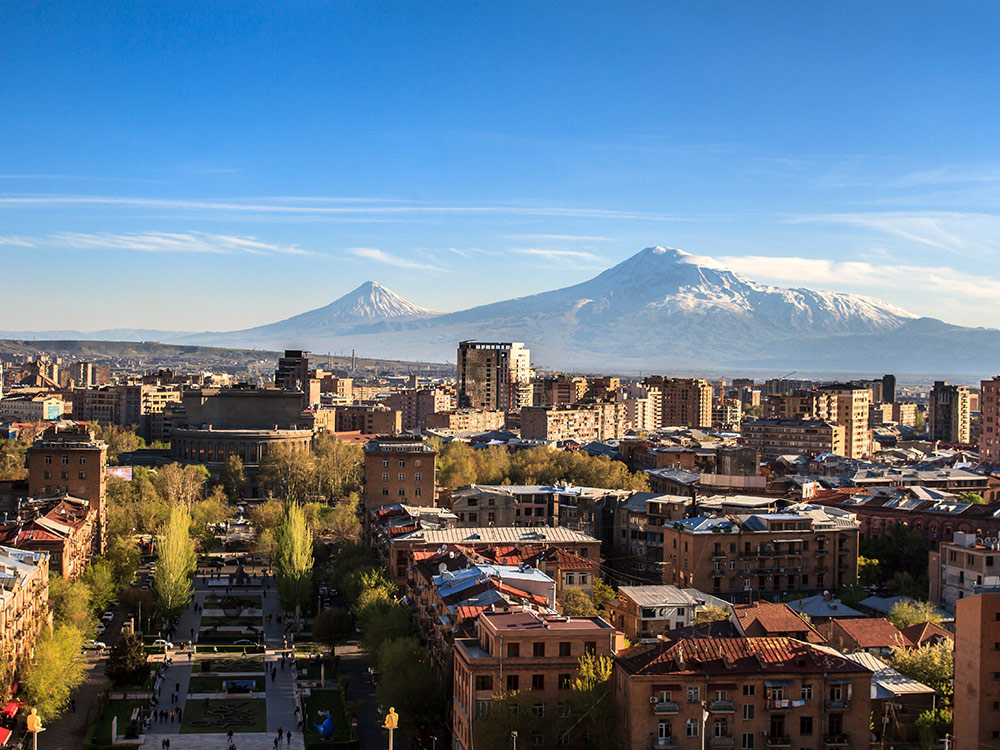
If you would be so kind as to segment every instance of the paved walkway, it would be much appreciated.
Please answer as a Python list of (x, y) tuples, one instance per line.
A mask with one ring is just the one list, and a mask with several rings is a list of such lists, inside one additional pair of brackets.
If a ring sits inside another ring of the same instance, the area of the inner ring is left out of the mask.
[(84, 736), (90, 724), (97, 719), (98, 705), (98, 697), (108, 682), (104, 670), (105, 658), (96, 658), (95, 652), (87, 652), (89, 665), (88, 677), (75, 694), (76, 712), (69, 710), (46, 727), (46, 731), (40, 736), (46, 750), (79, 750), (83, 745)]
[[(364, 750), (380, 750), (387, 747), (387, 732), (381, 728), (383, 717), (378, 713), (377, 701), (369, 677), (366, 664), (357, 639), (352, 639), (336, 647), (336, 652), (340, 658), (339, 667), (341, 675), (347, 680), (347, 700), (353, 704), (360, 706), (358, 717), (359, 749)], [(406, 750), (407, 742), (400, 732), (395, 732), (394, 737), (394, 750)]]
[[(170, 739), (170, 750), (227, 750), (228, 743), (225, 733), (188, 734), (150, 734), (146, 735), (142, 746), (142, 750), (160, 750), (162, 741), (165, 737)], [(233, 740), (237, 750), (273, 750), (275, 733), (235, 733)], [(281, 750), (304, 750), (304, 743), (301, 734), (293, 732), (291, 745), (283, 738), (280, 744)]]

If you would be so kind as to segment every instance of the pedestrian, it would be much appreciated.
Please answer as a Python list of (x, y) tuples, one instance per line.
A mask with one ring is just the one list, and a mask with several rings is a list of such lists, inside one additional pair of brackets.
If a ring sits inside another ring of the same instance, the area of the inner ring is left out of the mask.
[(177, 712), (177, 717), (178, 723), (181, 723), (182, 719), (182, 710), (178, 705)]
[(277, 737), (273, 739), (273, 746), (274, 750), (277, 750), (278, 748), (278, 743), (279, 741)]
[(247, 655), (247, 650), (245, 645), (242, 650), (242, 654), (245, 658)]
[(75, 697), (71, 697), (71, 708), (72, 712), (76, 713), (76, 704)]
[(190, 630), (191, 637), (193, 640), (194, 634), (194, 630), (193, 626)]
[(227, 740), (231, 743), (233, 739), (233, 732), (231, 728), (227, 733)]
[(175, 691), (179, 693), (180, 689), (180, 684), (178, 681), (175, 685)]
[(167, 750), (170, 750), (170, 740), (168, 737), (166, 740), (166, 746)]
[(170, 722), (172, 723), (174, 722), (175, 714), (175, 713), (172, 709), (170, 712)]
[(164, 739), (161, 739), (161, 750), (165, 750), (166, 746), (166, 738), (162, 738)]
[(213, 646), (213, 654), (218, 654), (218, 650), (217, 646)]
[(276, 678), (277, 670), (272, 667), (272, 671), (271, 673), (272, 679), (272, 683), (274, 682)]
[(286, 736), (286, 743), (289, 747), (290, 746), (291, 738), (291, 731), (287, 729)]

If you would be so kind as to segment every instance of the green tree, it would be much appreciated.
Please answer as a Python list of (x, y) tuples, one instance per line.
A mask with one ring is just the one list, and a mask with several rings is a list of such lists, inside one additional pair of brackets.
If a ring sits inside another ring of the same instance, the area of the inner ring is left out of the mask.
[(707, 623), (728, 620), (730, 615), (729, 610), (724, 607), (709, 604), (696, 612), (694, 620), (695, 624)]
[(377, 671), (384, 676), (376, 687), (376, 697), (384, 707), (394, 707), (400, 716), (399, 728), (405, 736), (412, 738), (423, 730), (439, 726), (444, 720), (446, 704), (444, 687), (429, 663), (427, 652), (414, 636), (385, 641), (377, 651), (376, 664)]
[(602, 612), (606, 604), (616, 598), (617, 594), (615, 590), (601, 578), (594, 576), (592, 599), (595, 607), (598, 612)]
[(96, 613), (105, 610), (108, 605), (117, 598), (120, 588), (116, 582), (113, 567), (107, 560), (97, 557), (92, 560), (82, 575), (82, 579), (90, 591), (91, 595), (91, 606)]
[(980, 494), (971, 492), (964, 492), (957, 495), (960, 502), (982, 505), (986, 502)]
[(140, 551), (131, 537), (111, 537), (105, 554), (105, 558), (112, 568), (114, 579), (119, 590), (128, 585), (138, 569), (141, 559)]
[(314, 443), (316, 491), (322, 496), (331, 501), (339, 500), (360, 488), (363, 472), (363, 451), (360, 445), (344, 442), (325, 434), (320, 434)]
[(36, 708), (43, 721), (52, 720), (65, 710), (74, 691), (85, 680), (85, 663), (81, 655), (84, 639), (84, 632), (70, 624), (59, 624), (50, 631), (44, 631), (36, 643), (34, 651), (34, 659), (27, 668), (23, 680), (26, 702)]
[(337, 642), (350, 635), (354, 632), (354, 621), (349, 612), (344, 607), (332, 607), (319, 612), (312, 623), (313, 638), (332, 647)]
[(53, 619), (56, 624), (65, 624), (71, 626), (84, 633), (91, 633), (96, 625), (91, 602), (91, 593), (89, 588), (82, 580), (68, 581), (57, 572), (51, 572), (49, 576), (49, 603), (53, 613)]
[(870, 586), (878, 584), (882, 579), (879, 560), (858, 556), (858, 581), (861, 586)]
[(159, 495), (170, 504), (180, 503), (190, 509), (194, 503), (204, 497), (204, 489), (209, 476), (207, 468), (202, 465), (188, 465), (174, 463), (159, 467), (156, 473), (154, 483)]
[(925, 601), (912, 601), (900, 600), (895, 603), (886, 618), (896, 627), (900, 629), (916, 624), (921, 624), (926, 622), (941, 623), (942, 619), (933, 603)]
[(312, 537), (301, 505), (293, 501), (286, 503), (284, 518), (275, 533), (275, 563), (278, 592), (282, 605), (286, 611), (294, 611), (297, 620), (300, 616), (301, 608), (308, 600), (312, 593), (313, 551)]
[(953, 688), (954, 668), (953, 647), (950, 641), (944, 641), (937, 645), (931, 644), (912, 649), (895, 648), (889, 661), (892, 667), (904, 675), (933, 688), (946, 703), (950, 703)]
[(919, 735), (921, 748), (925, 750), (931, 750), (945, 734), (951, 729), (953, 721), (952, 711), (948, 709), (928, 709), (917, 716), (914, 723)]
[(370, 604), (358, 614), (358, 622), (361, 632), (360, 646), (365, 653), (371, 655), (376, 654), (378, 650), (385, 642), (408, 636), (414, 631), (406, 608), (391, 601), (380, 600)]
[(232, 454), (227, 460), (220, 471), (220, 480), (224, 491), (230, 502), (239, 503), (243, 498), (245, 492), (246, 482), (244, 463), (238, 455)]
[(212, 493), (207, 498), (194, 502), (191, 506), (192, 525), (191, 534), (197, 537), (203, 537), (209, 534), (209, 528), (223, 521), (230, 516), (230, 508), (224, 495), (220, 488), (216, 487)]
[[(922, 531), (902, 523), (889, 524), (884, 534), (878, 537), (862, 540), (860, 554), (865, 557), (879, 560), (881, 570), (897, 573), (907, 573), (915, 580), (926, 580), (929, 560), (928, 553), (932, 546)], [(924, 583), (924, 593), (926, 597), (926, 583)]]
[(26, 479), (28, 475), (26, 464), (27, 445), (11, 440), (0, 440), (0, 480), (15, 480)]
[(566, 616), (580, 616), (584, 617), (597, 615), (597, 610), (593, 600), (589, 597), (579, 588), (568, 588), (563, 590), (559, 600), (562, 609), (562, 613)]
[(356, 542), (360, 541), (362, 533), (361, 521), (358, 515), (358, 510), (360, 499), (356, 493), (352, 493), (349, 497), (338, 502), (333, 507), (326, 524), (325, 533), (331, 537), (335, 543)]
[(118, 463), (119, 453), (135, 451), (146, 446), (142, 438), (138, 436), (134, 429), (135, 425), (127, 427), (116, 425), (103, 426), (95, 422), (90, 422), (89, 426), (93, 431), (96, 439), (104, 442), (108, 445), (107, 458), (109, 464), (114, 465)]
[(123, 629), (117, 643), (110, 648), (105, 666), (105, 671), (108, 677), (119, 686), (125, 686), (141, 684), (149, 676), (150, 671), (145, 651), (141, 638), (128, 629)]
[(196, 567), (196, 555), (193, 542), (190, 536), (191, 516), (186, 506), (177, 503), (173, 508), (168, 521), (157, 540), (158, 561), (156, 571), (153, 578), (153, 589), (158, 607), (165, 614), (177, 614), (186, 607), (191, 598), (192, 592), (191, 576)]
[(614, 661), (609, 657), (586, 653), (580, 658), (577, 677), (571, 684), (571, 715), (574, 719), (571, 725), (571, 739), (574, 732), (582, 733), (581, 744), (585, 747), (595, 750), (610, 750), (616, 746), (617, 738), (611, 729), (614, 723), (613, 702), (611, 696), (611, 677)]
[(312, 453), (306, 449), (282, 443), (271, 448), (266, 456), (261, 462), (258, 475), (258, 484), (280, 497), (302, 501), (315, 490), (315, 459)]

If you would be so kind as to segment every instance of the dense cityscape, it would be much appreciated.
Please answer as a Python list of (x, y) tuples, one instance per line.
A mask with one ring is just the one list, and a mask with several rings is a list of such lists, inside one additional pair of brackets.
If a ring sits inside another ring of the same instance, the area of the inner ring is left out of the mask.
[(283, 726), (280, 747), (382, 746), (392, 707), (397, 746), (469, 749), (522, 745), (573, 748), (798, 747), (917, 746), (946, 736), (979, 744), (993, 698), (979, 687), (999, 668), (987, 632), (1000, 617), (1000, 560), (999, 377), (973, 384), (897, 382), (896, 375), (846, 382), (795, 379), (629, 377), (536, 372), (526, 343), (462, 341), (453, 373), (421, 375), (401, 364), (380, 372), (296, 350), (283, 352), (266, 381), (235, 360), (229, 372), (145, 367), (142, 361), (82, 360), (37, 353), (4, 357), (0, 406), (0, 535), (4, 570), (2, 687), (9, 729), (27, 737), (23, 706), (85, 746), (185, 744), (219, 731), (238, 747), (264, 747)]

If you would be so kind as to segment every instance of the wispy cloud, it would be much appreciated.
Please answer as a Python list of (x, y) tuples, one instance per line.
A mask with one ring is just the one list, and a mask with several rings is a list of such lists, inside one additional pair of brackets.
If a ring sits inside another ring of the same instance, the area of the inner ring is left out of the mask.
[(506, 239), (524, 241), (524, 240), (547, 241), (585, 241), (594, 242), (613, 241), (613, 239), (608, 237), (580, 235), (558, 234), (513, 234), (505, 235)]
[(14, 236), (0, 236), (0, 246), (9, 246), (29, 248), (36, 246), (33, 241), (26, 238)]
[(985, 183), (996, 182), (1000, 181), (1000, 166), (995, 165), (983, 166), (973, 166), (951, 165), (938, 168), (912, 172), (904, 175), (889, 183), (888, 187), (901, 189), (930, 186)]
[(378, 262), (395, 267), (420, 270), (425, 270), (444, 271), (445, 269), (439, 266), (427, 263), (423, 263), (388, 253), (377, 248), (363, 247), (355, 247), (347, 249), (347, 252), (355, 256)]
[(253, 214), (283, 214), (340, 217), (359, 216), (482, 215), (539, 216), (568, 218), (665, 222), (676, 221), (674, 217), (651, 213), (587, 207), (549, 206), (506, 204), (431, 204), (411, 202), (387, 202), (374, 205), (371, 199), (312, 198), (300, 199), (298, 203), (282, 197), (245, 201), (240, 200), (210, 201), (103, 196), (57, 195), (0, 196), (0, 207), (18, 207), (53, 208), (63, 206), (93, 206), (171, 209)]
[(604, 260), (593, 253), (583, 251), (563, 250), (540, 248), (513, 248), (512, 252), (523, 255), (542, 257), (551, 260), (585, 260), (597, 262)]
[(963, 273), (948, 267), (905, 265), (795, 257), (729, 256), (716, 259), (728, 268), (757, 280), (764, 280), (786, 284), (809, 284), (841, 290), (846, 287), (877, 290), (897, 290), (911, 294), (917, 288), (926, 298), (938, 295), (960, 299), (995, 300), (1000, 298), (1000, 281), (980, 276)]
[(311, 256), (317, 253), (291, 245), (263, 242), (253, 237), (224, 235), (197, 232), (183, 233), (168, 233), (158, 232), (122, 234), (106, 233), (93, 234), (69, 232), (51, 235), (49, 239), (50, 243), (78, 249), (103, 250), (123, 250), (154, 253), (199, 253), (222, 254), (287, 255)]
[(865, 228), (937, 249), (965, 256), (974, 257), (996, 252), (1000, 247), (1000, 217), (991, 214), (952, 212), (881, 212), (877, 213), (830, 213), (793, 218), (791, 223), (816, 222), (847, 225)]

